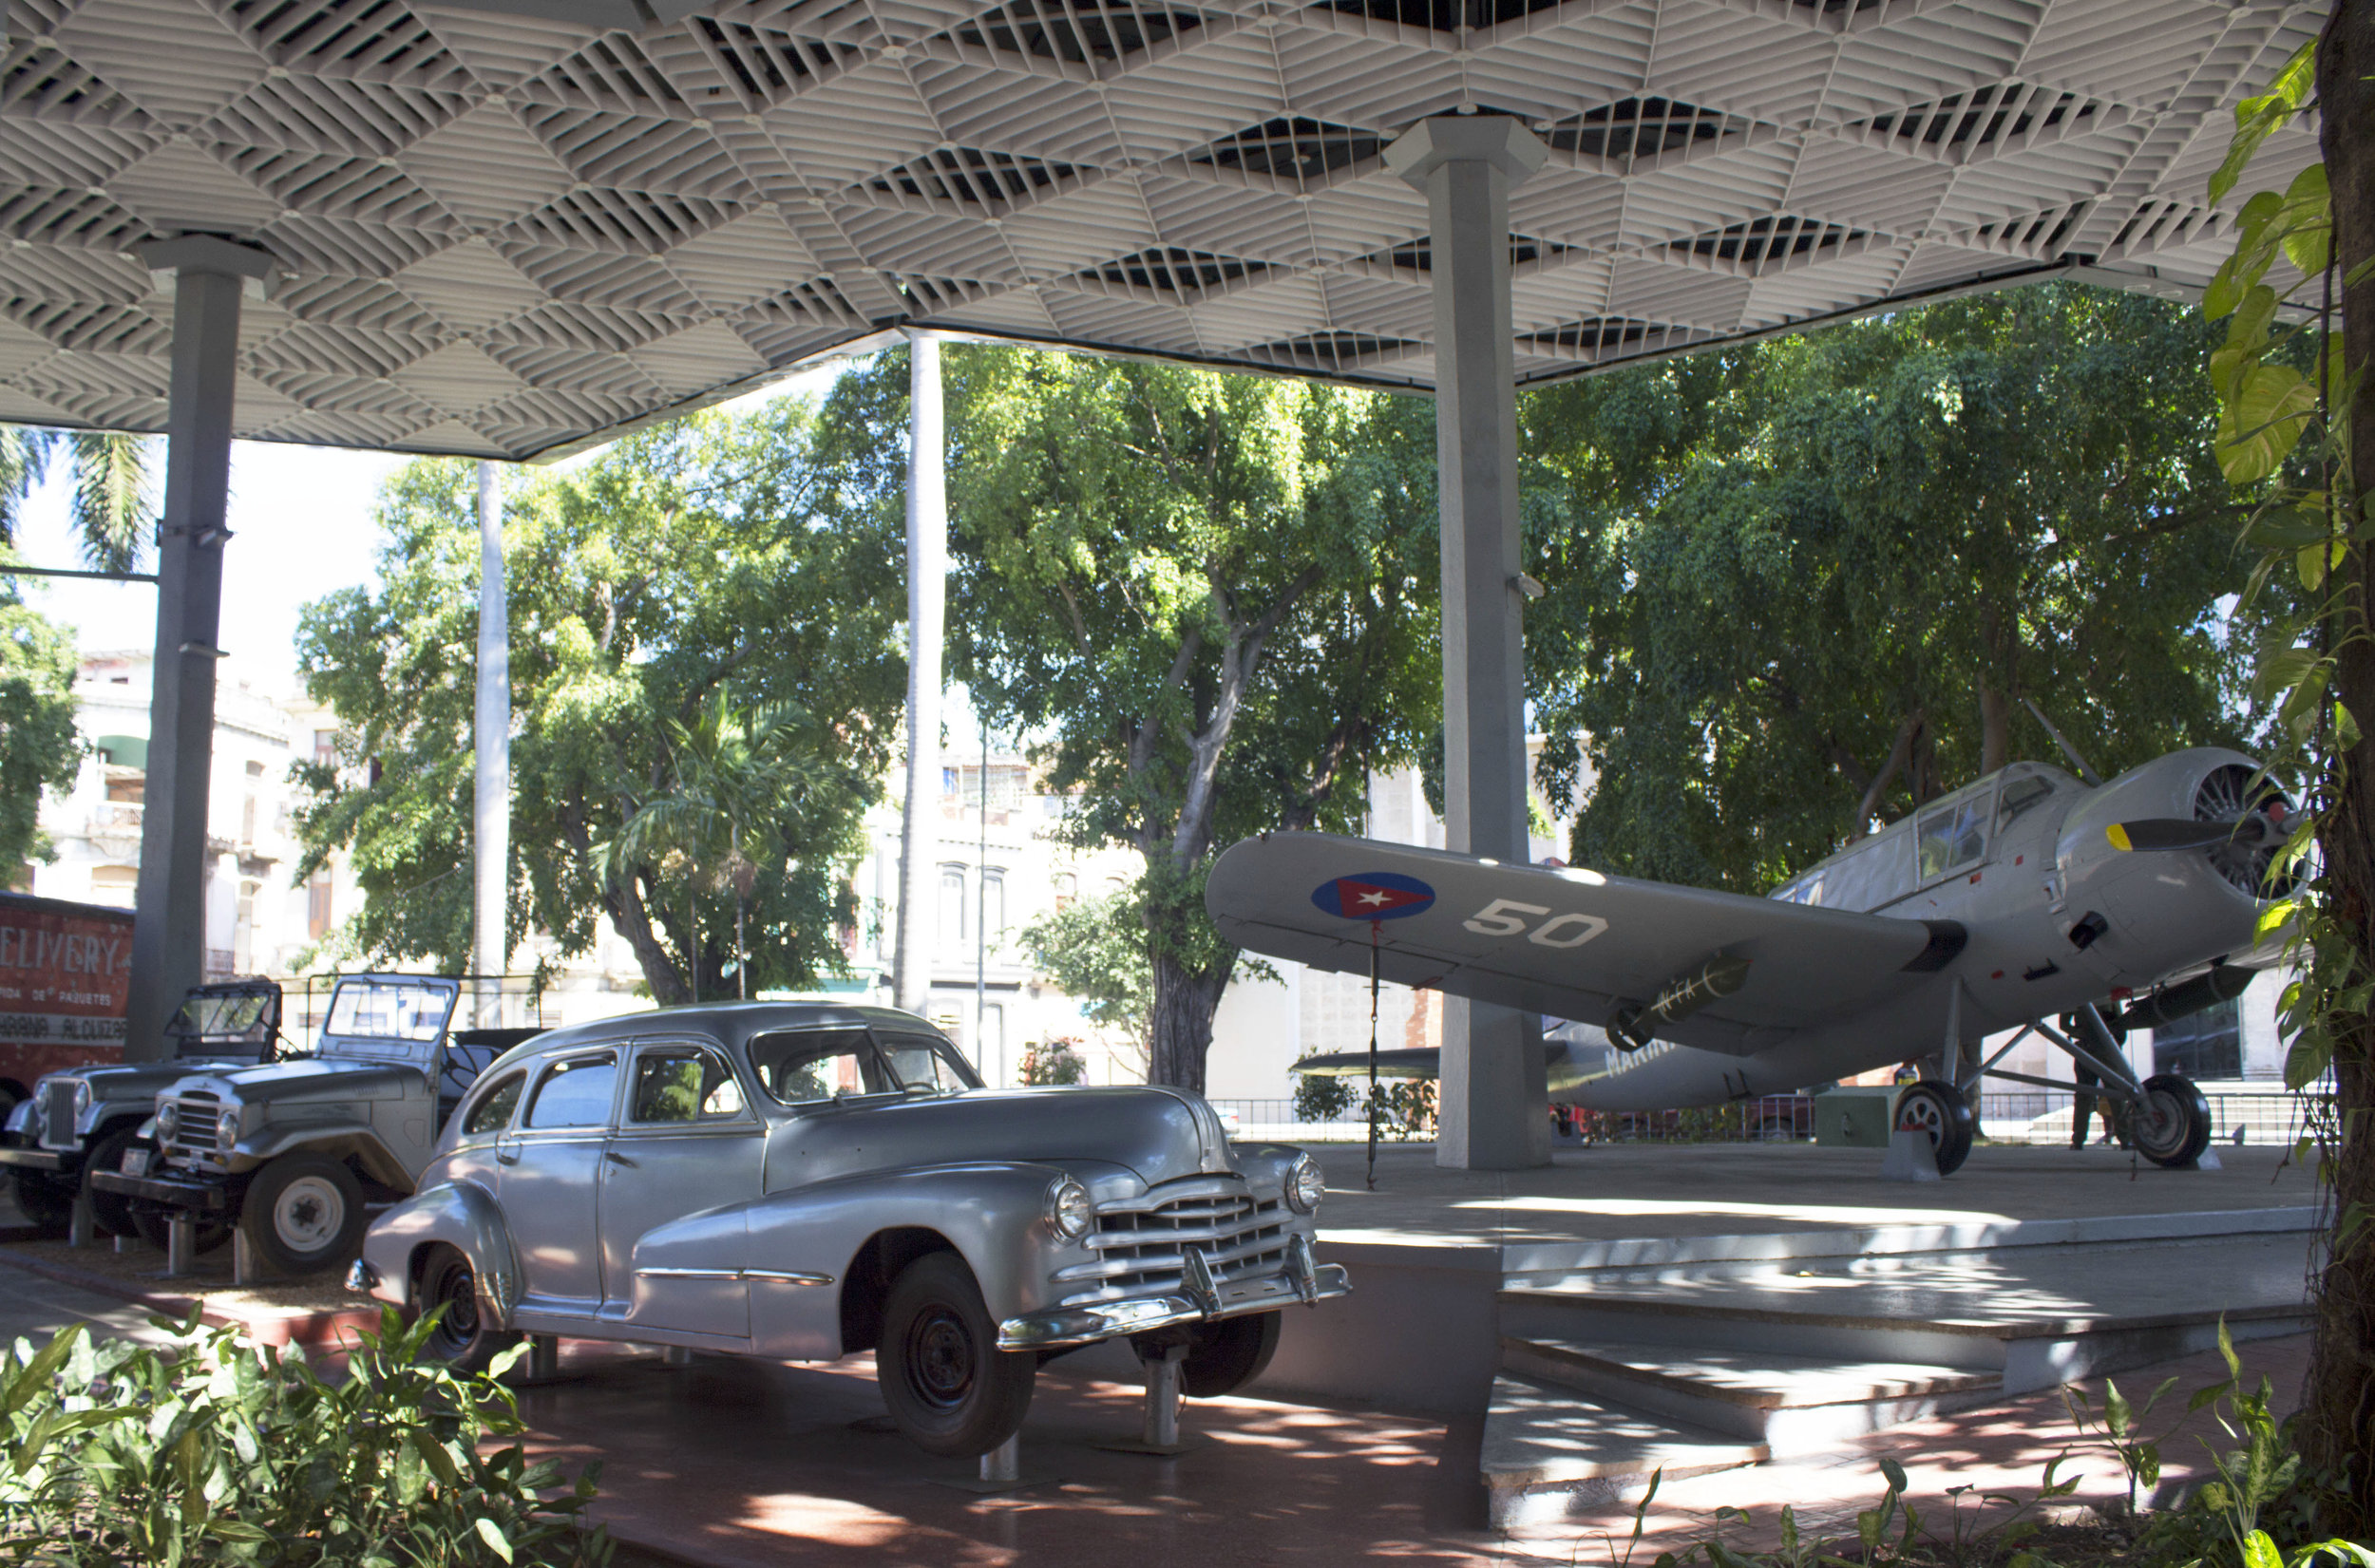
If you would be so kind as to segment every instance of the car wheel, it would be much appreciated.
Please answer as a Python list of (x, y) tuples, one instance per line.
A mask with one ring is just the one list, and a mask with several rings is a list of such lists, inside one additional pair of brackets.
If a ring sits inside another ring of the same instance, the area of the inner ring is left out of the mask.
[(91, 1145), (81, 1173), (82, 1195), (89, 1206), (96, 1228), (109, 1237), (129, 1237), (137, 1234), (132, 1208), (132, 1200), (122, 1194), (101, 1191), (90, 1181), (94, 1171), (120, 1172), (124, 1152), (139, 1143), (135, 1124), (125, 1124), (104, 1133)]
[(1279, 1341), (1282, 1314), (1272, 1312), (1241, 1316), (1201, 1325), (1190, 1331), (1188, 1353), (1181, 1365), (1181, 1392), (1193, 1398), (1211, 1398), (1229, 1394), (1256, 1380), (1269, 1364)]
[(28, 1222), (49, 1237), (64, 1237), (68, 1232), (74, 1197), (73, 1191), (43, 1176), (23, 1173), (16, 1181), (14, 1194), (16, 1204)]
[(264, 1166), (247, 1188), (238, 1222), (254, 1252), (269, 1266), (290, 1275), (308, 1274), (330, 1268), (354, 1251), (367, 1225), (362, 1192), (354, 1174), (342, 1162), (320, 1155), (299, 1154), (280, 1158)]
[(1971, 1148), (1975, 1123), (1966, 1101), (1951, 1084), (1927, 1080), (1907, 1086), (1898, 1098), (1893, 1124), (1894, 1130), (1920, 1132), (1930, 1141), (1940, 1176), (1950, 1175), (1964, 1163)]
[[(133, 1207), (131, 1217), (135, 1232), (143, 1241), (161, 1251), (169, 1251), (169, 1212), (153, 1203), (140, 1202)], [(193, 1250), (200, 1255), (213, 1251), (229, 1241), (233, 1233), (233, 1225), (224, 1219), (194, 1215)]]
[(929, 1453), (951, 1458), (974, 1458), (996, 1448), (1019, 1429), (1032, 1397), (1037, 1358), (1030, 1352), (1007, 1352), (997, 1350), (997, 1329), (971, 1272), (958, 1254), (941, 1250), (916, 1259), (902, 1272), (888, 1292), (883, 1333), (876, 1351), (878, 1382), (895, 1426), (909, 1440)]
[(2165, 1074), (2150, 1077), (2143, 1083), (2144, 1102), (2133, 1108), (2128, 1124), (2135, 1148), (2156, 1163), (2170, 1168), (2194, 1168), (2207, 1146), (2212, 1134), (2212, 1119), (2206, 1099), (2195, 1085), (2179, 1075)]
[(443, 1313), (424, 1345), (424, 1354), (466, 1372), (483, 1372), (497, 1354), (519, 1340), (519, 1334), (496, 1330), (481, 1300), (472, 1263), (459, 1249), (442, 1244), (432, 1248), (423, 1262), (414, 1299), (421, 1315), (442, 1308)]

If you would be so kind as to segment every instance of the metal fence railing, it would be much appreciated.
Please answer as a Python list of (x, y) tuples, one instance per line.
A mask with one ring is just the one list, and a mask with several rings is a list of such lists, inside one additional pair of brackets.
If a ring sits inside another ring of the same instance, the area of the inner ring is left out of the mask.
[[(1568, 1107), (1556, 1131), (1559, 1143), (1803, 1141), (1814, 1138), (1817, 1096), (1776, 1095), (1714, 1107), (1644, 1112), (1591, 1112)], [(1983, 1093), (1977, 1110), (1981, 1137), (1999, 1143), (2066, 1143), (2071, 1134), (2072, 1095), (2058, 1090)], [(1214, 1107), (1236, 1118), (1238, 1138), (1299, 1143), (1364, 1142), (1368, 1124), (1365, 1113), (1355, 1107), (1326, 1120), (1299, 1119), (1289, 1099), (1212, 1099)], [(2239, 1128), (2247, 1144), (2288, 1144), (2299, 1136), (2304, 1124), (2301, 1098), (2281, 1089), (2205, 1092), (2214, 1124), (2214, 1141), (2231, 1143)], [(1390, 1142), (1424, 1137), (1388, 1124), (1380, 1132)]]

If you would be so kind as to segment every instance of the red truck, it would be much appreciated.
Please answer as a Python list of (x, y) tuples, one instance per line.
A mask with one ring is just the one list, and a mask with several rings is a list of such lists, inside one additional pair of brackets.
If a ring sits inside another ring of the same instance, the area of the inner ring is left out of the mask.
[(134, 916), (131, 911), (12, 894), (0, 894), (0, 1097), (10, 1105), (25, 1098), (43, 1074), (85, 1065), (121, 1061), (125, 1038)]

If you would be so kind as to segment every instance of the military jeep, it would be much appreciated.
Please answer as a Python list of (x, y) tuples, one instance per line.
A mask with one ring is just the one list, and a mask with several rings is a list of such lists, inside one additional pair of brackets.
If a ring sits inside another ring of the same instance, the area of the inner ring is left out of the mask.
[(175, 1212), (190, 1214), (200, 1231), (238, 1229), (255, 1264), (285, 1274), (303, 1274), (332, 1267), (356, 1249), (370, 1208), (407, 1197), (431, 1157), (446, 1119), (482, 1071), (504, 1050), (540, 1031), (533, 1030), (449, 1030), (463, 983), (448, 977), (366, 973), (341, 979), (333, 992), (316, 1050), (305, 1059), (186, 1074), (155, 1097), (154, 1151), (136, 1146), (125, 1151), (119, 1169), (91, 1173), (93, 1190), (120, 1196), (148, 1223), (162, 1227)]
[[(233, 1067), (272, 1062), (281, 1042), (282, 989), (270, 979), (250, 978), (193, 987), (164, 1028), (165, 1060), (92, 1065), (44, 1075), (29, 1097), (13, 1109), (0, 1137), (0, 1169), (13, 1176), (18, 1205), (29, 1222), (56, 1235), (66, 1234), (76, 1196), (86, 1197), (96, 1229), (108, 1236), (142, 1235), (162, 1246), (163, 1223), (151, 1216), (145, 1227), (126, 1198), (88, 1187), (88, 1172), (119, 1169), (124, 1154), (141, 1142), (140, 1127), (152, 1115), (157, 1093), (204, 1066)], [(200, 1245), (218, 1244), (228, 1232), (200, 1232)]]

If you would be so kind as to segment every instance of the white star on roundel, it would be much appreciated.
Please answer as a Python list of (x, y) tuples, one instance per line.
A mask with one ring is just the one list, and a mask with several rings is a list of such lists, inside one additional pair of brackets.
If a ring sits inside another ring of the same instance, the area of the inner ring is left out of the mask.
[(1391, 897), (1388, 894), (1378, 891), (1371, 891), (1362, 894), (1358, 900), (1361, 904), (1372, 907), (1387, 903)]

